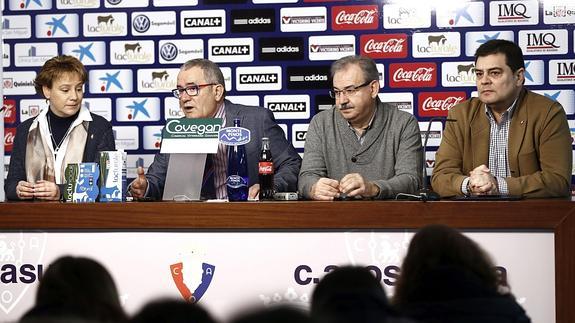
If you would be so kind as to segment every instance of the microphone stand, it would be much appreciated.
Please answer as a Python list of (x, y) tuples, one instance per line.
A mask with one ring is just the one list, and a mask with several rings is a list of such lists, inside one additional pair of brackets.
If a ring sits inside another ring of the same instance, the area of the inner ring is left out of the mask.
[(438, 121), (444, 120), (450, 122), (457, 121), (454, 119), (449, 119), (442, 117), (434, 117), (429, 120), (427, 130), (425, 136), (423, 147), (422, 170), (422, 188), (416, 192), (415, 196), (417, 196), (419, 200), (426, 201), (439, 201), (440, 199), (439, 194), (430, 189), (429, 186), (426, 161), (426, 150), (432, 123)]

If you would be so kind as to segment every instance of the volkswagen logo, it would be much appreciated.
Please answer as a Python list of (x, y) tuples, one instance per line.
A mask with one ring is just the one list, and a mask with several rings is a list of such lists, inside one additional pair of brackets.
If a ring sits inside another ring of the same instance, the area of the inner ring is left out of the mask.
[(160, 49), (160, 54), (163, 59), (167, 61), (171, 61), (175, 59), (177, 56), (177, 46), (170, 42), (162, 45)]
[(137, 15), (133, 20), (133, 27), (137, 32), (142, 33), (147, 32), (150, 27), (150, 19), (145, 15)]

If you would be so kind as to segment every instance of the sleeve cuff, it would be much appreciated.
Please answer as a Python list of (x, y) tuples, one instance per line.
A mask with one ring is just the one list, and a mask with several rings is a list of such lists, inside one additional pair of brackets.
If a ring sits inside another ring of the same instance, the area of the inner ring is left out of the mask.
[(505, 178), (497, 176), (496, 179), (498, 184), (498, 188), (499, 194), (509, 194), (508, 187)]
[(468, 185), (470, 178), (468, 177), (466, 177), (463, 181), (461, 185), (461, 192), (465, 195), (470, 195), (470, 192), (468, 190)]

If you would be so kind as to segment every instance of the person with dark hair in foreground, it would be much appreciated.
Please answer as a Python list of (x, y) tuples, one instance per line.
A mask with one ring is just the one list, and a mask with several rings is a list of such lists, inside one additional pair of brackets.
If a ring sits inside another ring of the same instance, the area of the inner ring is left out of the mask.
[(137, 313), (133, 317), (130, 321), (132, 323), (216, 323), (216, 320), (203, 308), (200, 305), (178, 300), (166, 299), (162, 299), (153, 301), (147, 304)]
[(46, 271), (40, 281), (36, 296), (36, 302), (33, 308), (26, 313), (21, 319), (21, 323), (50, 321), (48, 322), (73, 322), (118, 323), (127, 322), (127, 317), (121, 305), (118, 292), (112, 276), (101, 264), (92, 259), (80, 257), (64, 256), (53, 262)]
[(393, 298), (393, 305), (404, 315), (420, 322), (464, 323), (505, 323), (509, 322), (526, 323), (531, 321), (523, 309), (509, 292), (508, 286), (498, 277), (495, 268), (488, 255), (473, 241), (454, 229), (443, 225), (436, 224), (423, 227), (412, 239), (406, 256), (403, 262)]
[(389, 304), (383, 287), (370, 270), (362, 267), (346, 266), (335, 269), (323, 277), (314, 290), (311, 302), (311, 317), (318, 323), (350, 323), (411, 322), (398, 317), (393, 309)]
[(233, 323), (311, 323), (312, 321), (307, 313), (298, 309), (284, 305), (278, 305), (273, 307), (260, 309), (253, 309), (238, 315), (229, 322)]

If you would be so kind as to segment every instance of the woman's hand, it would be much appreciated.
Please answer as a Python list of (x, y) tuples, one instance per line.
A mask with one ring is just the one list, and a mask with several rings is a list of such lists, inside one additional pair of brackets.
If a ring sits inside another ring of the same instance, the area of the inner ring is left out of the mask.
[(16, 193), (18, 198), (22, 200), (31, 199), (35, 198), (34, 197), (34, 184), (24, 181), (19, 181), (16, 187)]
[(33, 196), (38, 199), (43, 200), (60, 200), (60, 191), (58, 185), (53, 182), (42, 180), (36, 182), (34, 186), (34, 192)]

